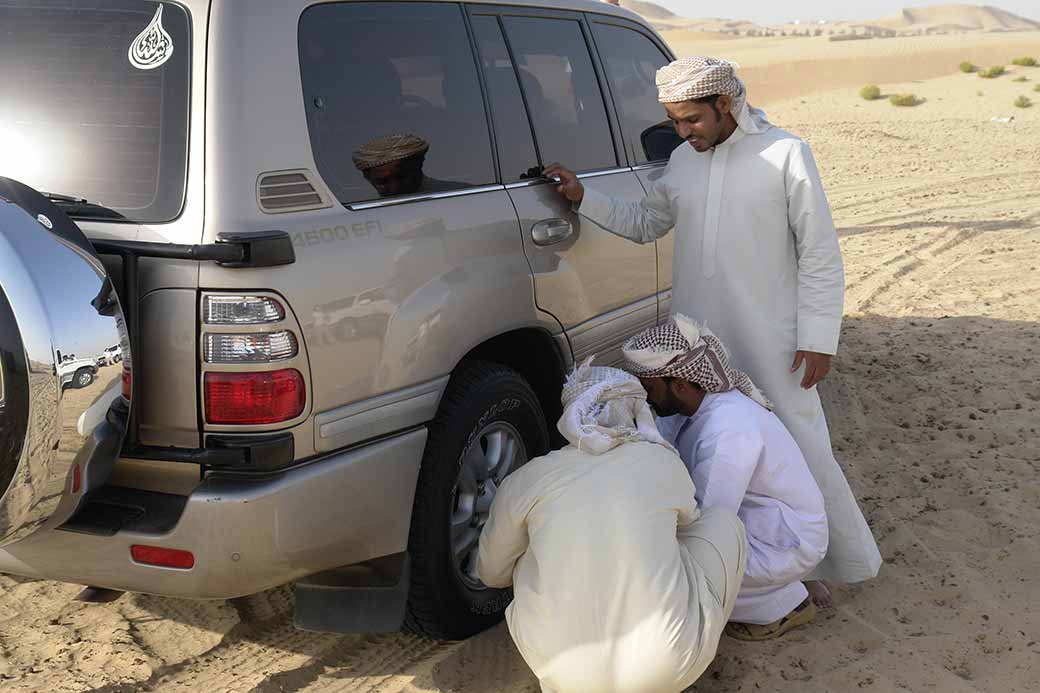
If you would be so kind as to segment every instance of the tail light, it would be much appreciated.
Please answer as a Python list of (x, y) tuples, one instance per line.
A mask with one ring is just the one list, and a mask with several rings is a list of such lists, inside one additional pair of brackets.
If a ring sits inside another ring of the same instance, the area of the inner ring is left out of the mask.
[(208, 363), (267, 363), (294, 357), (298, 352), (297, 339), (288, 329), (276, 332), (244, 334), (209, 333), (204, 335), (204, 360)]
[(306, 400), (304, 380), (300, 372), (294, 368), (274, 371), (260, 372), (207, 372), (204, 377), (206, 419), (208, 423), (222, 425), (257, 425), (278, 423), (295, 419), (303, 412)]
[(285, 318), (285, 309), (278, 301), (270, 297), (258, 296), (212, 295), (205, 298), (203, 319), (206, 324), (225, 325), (262, 324), (277, 322)]

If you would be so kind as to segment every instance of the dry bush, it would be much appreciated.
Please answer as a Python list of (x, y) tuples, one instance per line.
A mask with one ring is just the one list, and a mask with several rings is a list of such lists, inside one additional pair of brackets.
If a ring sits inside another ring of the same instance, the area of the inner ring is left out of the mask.
[(977, 67), (973, 63), (966, 61), (960, 63), (959, 68), (961, 72), (966, 73), (971, 73), (976, 71)]
[(922, 102), (913, 94), (894, 94), (889, 97), (890, 103), (895, 106), (902, 107), (910, 107), (919, 105)]
[(1029, 56), (1014, 58), (1012, 62), (1014, 65), (1030, 67), (1034, 67), (1038, 65), (1038, 62), (1036, 58)]
[(881, 89), (876, 85), (866, 85), (859, 91), (859, 95), (864, 99), (870, 101), (875, 100), (881, 97)]
[(1040, 84), (1036, 84), (1038, 85), (1034, 85), (1034, 89), (1033, 90), (1037, 92), (1040, 92)]
[(1011, 81), (1018, 83), (1027, 82), (1028, 78), (1024, 76), (1019, 76), (1015, 78)]
[(1033, 105), (1032, 101), (1026, 96), (1020, 96), (1014, 101), (1014, 105), (1019, 108), (1028, 108)]
[(998, 77), (1006, 73), (1006, 69), (1003, 65), (990, 67), (991, 68), (978, 72), (979, 78), (992, 79)]

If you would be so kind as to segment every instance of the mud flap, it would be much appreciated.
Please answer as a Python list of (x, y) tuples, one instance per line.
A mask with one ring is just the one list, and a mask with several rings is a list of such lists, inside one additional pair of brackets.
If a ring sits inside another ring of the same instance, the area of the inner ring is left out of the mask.
[(408, 553), (404, 552), (354, 565), (327, 571), (302, 579), (295, 584), (295, 605), (294, 626), (301, 630), (317, 632), (348, 633), (389, 633), (401, 630), (404, 620), (409, 589), (410, 561)]

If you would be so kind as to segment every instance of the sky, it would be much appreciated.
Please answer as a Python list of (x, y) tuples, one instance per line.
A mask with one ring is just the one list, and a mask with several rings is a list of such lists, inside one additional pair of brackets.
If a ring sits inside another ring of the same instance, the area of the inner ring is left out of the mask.
[[(904, 0), (845, 0), (838, 2), (831, 0), (789, 0), (779, 3), (774, 0), (733, 0), (713, 5), (693, 0), (650, 0), (678, 14), (693, 18), (716, 17), (747, 20), (762, 24), (772, 24), (797, 19), (807, 20), (828, 19), (856, 19), (861, 20), (876, 19), (897, 13), (904, 7), (944, 4), (940, 1), (915, 3)], [(1040, 20), (1040, 6), (1036, 0), (991, 0), (987, 2), (966, 2), (962, 0), (952, 0), (958, 4), (991, 5), (1030, 19)]]

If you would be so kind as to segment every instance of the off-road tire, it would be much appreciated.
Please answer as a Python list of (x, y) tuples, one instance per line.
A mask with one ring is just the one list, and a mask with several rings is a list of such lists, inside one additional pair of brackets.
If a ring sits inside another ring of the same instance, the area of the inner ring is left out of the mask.
[(491, 423), (504, 420), (519, 432), (528, 460), (549, 451), (549, 437), (544, 416), (537, 397), (528, 383), (514, 370), (495, 363), (472, 361), (461, 365), (452, 376), (436, 416), (430, 426), (416, 491), (410, 531), (411, 579), (405, 626), (408, 630), (439, 639), (463, 639), (497, 624), (512, 598), (511, 590), (484, 589), (478, 591), (467, 586), (457, 572), (451, 546), (449, 525), (453, 492), (459, 473), (463, 453), (474, 436)]

